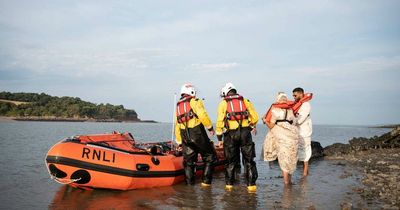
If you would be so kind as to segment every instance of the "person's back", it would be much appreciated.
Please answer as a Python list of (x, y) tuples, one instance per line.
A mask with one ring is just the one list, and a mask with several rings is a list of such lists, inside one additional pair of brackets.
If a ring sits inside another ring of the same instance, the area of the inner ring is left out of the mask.
[(287, 123), (292, 124), (294, 123), (295, 117), (293, 112), (291, 109), (277, 108), (272, 108), (271, 113), (272, 111), (272, 117), (271, 122), (274, 123), (278, 124), (279, 123), (283, 125), (287, 125)]
[(192, 84), (184, 84), (181, 89), (181, 99), (177, 102), (176, 116), (177, 120), (175, 128), (175, 135), (178, 144), (182, 146), (182, 150), (184, 158), (183, 162), (185, 171), (186, 183), (193, 185), (195, 182), (195, 171), (198, 155), (200, 152), (204, 165), (202, 186), (208, 186), (211, 184), (214, 165), (213, 165), (216, 160), (216, 153), (212, 143), (209, 138), (205, 129), (206, 127), (211, 135), (214, 135), (214, 130), (210, 119), (204, 107), (202, 100), (195, 97), (196, 96), (196, 92)]
[(216, 126), (216, 131), (219, 143), (220, 146), (222, 144), (222, 135), (224, 139), (223, 141), (224, 153), (226, 158), (226, 162), (225, 166), (226, 170), (226, 189), (231, 190), (235, 181), (235, 177), (236, 163), (238, 162), (239, 152), (241, 149), (245, 169), (246, 179), (249, 191), (255, 191), (256, 187), (255, 183), (257, 179), (258, 175), (256, 164), (254, 161), (255, 153), (254, 144), (252, 140), (251, 131), (256, 131), (255, 127), (258, 120), (258, 115), (250, 101), (237, 94), (235, 87), (231, 83), (227, 83), (220, 93), (223, 98), (218, 107), (218, 114)]
[[(226, 115), (230, 115), (228, 108), (230, 106), (230, 102), (226, 99), (222, 100), (218, 105), (219, 109), (218, 108), (218, 113), (226, 113), (222, 115), (225, 118), (218, 118), (217, 123), (219, 123), (219, 128), (225, 127), (225, 128), (230, 130), (234, 130), (240, 127), (243, 128), (254, 126), (255, 122), (258, 120), (258, 116), (254, 116), (254, 108), (248, 99), (243, 98), (242, 100), (245, 108), (246, 107), (247, 108), (248, 116), (241, 118), (243, 117), (237, 117), (237, 119), (236, 120), (234, 116), (228, 117), (230, 116), (227, 117), (231, 119), (226, 119)], [(253, 112), (251, 116), (250, 112)], [(252, 111), (249, 111), (249, 107), (250, 109)], [(219, 133), (222, 134), (222, 131)]]

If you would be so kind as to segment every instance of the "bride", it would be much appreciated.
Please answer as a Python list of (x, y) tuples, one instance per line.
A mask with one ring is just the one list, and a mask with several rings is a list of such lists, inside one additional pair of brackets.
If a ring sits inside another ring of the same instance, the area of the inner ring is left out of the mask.
[(282, 92), (278, 92), (276, 99), (276, 103), (272, 104), (270, 108), (264, 117), (263, 120), (267, 125), (270, 130), (267, 135), (264, 142), (264, 161), (272, 161), (278, 158), (279, 165), (282, 171), (285, 185), (291, 185), (291, 176), (296, 169), (297, 161), (297, 156), (299, 133), (298, 128), (294, 124), (295, 117), (291, 108), (291, 102), (289, 102), (286, 94)]

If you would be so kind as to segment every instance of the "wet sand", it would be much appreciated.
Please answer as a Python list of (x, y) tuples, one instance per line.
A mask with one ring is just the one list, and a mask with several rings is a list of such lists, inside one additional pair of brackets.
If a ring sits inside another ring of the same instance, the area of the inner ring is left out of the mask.
[[(311, 165), (311, 173), (307, 178), (303, 178), (300, 172), (301, 166), (296, 172), (293, 178), (294, 185), (287, 187), (283, 186), (283, 181), (278, 164), (274, 164), (270, 167), (267, 163), (258, 161), (259, 177), (256, 193), (248, 193), (245, 184), (243, 174), (238, 174), (239, 181), (232, 191), (224, 191), (224, 172), (216, 173), (213, 185), (208, 188), (201, 187), (199, 182), (193, 186), (188, 186), (182, 183), (175, 186), (128, 191), (98, 190), (87, 191), (60, 185), (49, 206), (50, 209), (101, 209), (105, 207), (111, 207), (117, 209), (212, 209), (339, 209), (350, 204), (354, 207), (360, 208), (375, 209), (379, 208), (383, 203), (373, 201), (369, 203), (358, 194), (353, 192), (354, 188), (360, 187), (361, 173), (356, 169), (347, 164), (342, 165), (340, 161), (334, 160), (330, 161), (314, 161)], [(352, 176), (343, 176), (349, 172)]]

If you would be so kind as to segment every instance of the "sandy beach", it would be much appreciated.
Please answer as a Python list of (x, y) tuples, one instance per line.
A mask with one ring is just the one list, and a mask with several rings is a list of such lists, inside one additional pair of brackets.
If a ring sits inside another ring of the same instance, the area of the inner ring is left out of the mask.
[(13, 117), (10, 117), (0, 116), (0, 122), (4, 122), (15, 121)]

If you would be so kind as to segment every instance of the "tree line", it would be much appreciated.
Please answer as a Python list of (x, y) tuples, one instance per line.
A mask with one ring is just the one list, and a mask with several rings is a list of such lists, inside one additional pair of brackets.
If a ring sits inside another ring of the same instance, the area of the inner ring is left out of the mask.
[(18, 105), (12, 103), (0, 101), (0, 116), (21, 117), (46, 117), (69, 118), (79, 118), (102, 119), (131, 120), (138, 120), (137, 113), (133, 110), (125, 109), (123, 105), (112, 105), (108, 103), (104, 104), (103, 103), (97, 104), (81, 100), (79, 97), (70, 97), (66, 96), (62, 97), (53, 96), (43, 93), (13, 93), (4, 91), (0, 93), (0, 99), (25, 102), (30, 102)]

